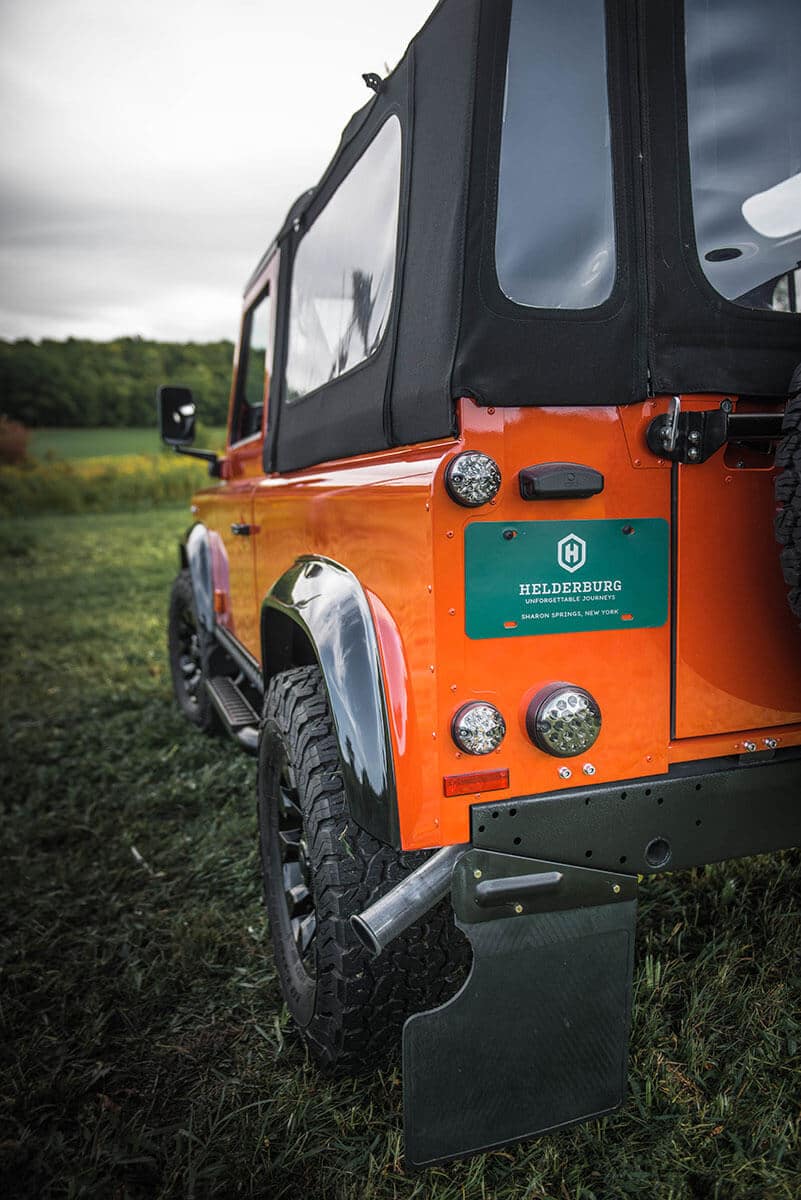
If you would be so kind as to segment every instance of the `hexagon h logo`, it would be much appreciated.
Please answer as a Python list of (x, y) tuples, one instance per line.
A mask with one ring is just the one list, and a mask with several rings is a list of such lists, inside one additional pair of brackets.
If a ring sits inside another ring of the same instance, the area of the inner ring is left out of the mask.
[(585, 565), (587, 556), (585, 540), (572, 533), (562, 538), (558, 543), (558, 562), (561, 568), (570, 573), (574, 573)]

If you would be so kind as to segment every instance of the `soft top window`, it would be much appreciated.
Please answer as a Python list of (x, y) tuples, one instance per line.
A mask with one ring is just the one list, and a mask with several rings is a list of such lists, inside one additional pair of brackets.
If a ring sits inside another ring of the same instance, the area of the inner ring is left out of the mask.
[(551, 0), (513, 0), (501, 142), (496, 238), (496, 268), (500, 288), (507, 297), (520, 305), (556, 309), (585, 309), (598, 306), (611, 296), (615, 274), (614, 214), (607, 78), (604, 0), (570, 0), (570, 4), (556, 4)]
[(801, 266), (801, 2), (792, 0), (685, 0), (686, 75), (692, 194), (697, 248), (703, 273), (719, 294), (747, 308), (799, 311), (796, 267)]
[(294, 259), (289, 316), (289, 342), (286, 372), (286, 399), (289, 404), (349, 371), (371, 356), (379, 345), (388, 321), (393, 293), (401, 175), (401, 127), (397, 116), (390, 116), (303, 237)]

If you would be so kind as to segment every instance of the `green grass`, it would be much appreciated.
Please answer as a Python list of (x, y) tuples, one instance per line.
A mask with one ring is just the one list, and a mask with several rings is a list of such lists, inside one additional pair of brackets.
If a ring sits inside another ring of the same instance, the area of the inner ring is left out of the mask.
[[(42, 461), (50, 457), (61, 459), (83, 459), (101, 456), (113, 456), (135, 454), (155, 454), (161, 450), (161, 443), (155, 425), (155, 412), (154, 425), (149, 428), (44, 428), (32, 430), (29, 446), (29, 453), (32, 458)], [(212, 427), (203, 431), (211, 440), (208, 448), (216, 449), (222, 446), (225, 440), (225, 428)]]
[(206, 739), (183, 723), (172, 703), (164, 652), (164, 616), (178, 535), (188, 522), (185, 507), (136, 513), (29, 519), (0, 524), (4, 587), (2, 653), (3, 922), (0, 931), (0, 1148), (3, 1197), (137, 1198), (250, 1196), (318, 1200), (641, 1200), (795, 1200), (800, 1192), (799, 996), (801, 855), (796, 851), (646, 882), (641, 891), (629, 1099), (618, 1115), (507, 1150), (414, 1175), (405, 1171), (400, 1153), (400, 1072), (394, 1063), (366, 1079), (332, 1082), (310, 1066), (280, 1002), (260, 899), (255, 851), (254, 764), (228, 742)]

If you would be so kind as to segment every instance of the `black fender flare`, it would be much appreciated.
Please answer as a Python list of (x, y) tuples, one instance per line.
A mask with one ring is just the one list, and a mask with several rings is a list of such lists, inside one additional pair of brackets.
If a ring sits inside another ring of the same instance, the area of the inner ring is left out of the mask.
[(265, 694), (272, 676), (294, 667), (318, 663), (324, 680), (339, 748), (346, 795), (351, 815), (358, 825), (384, 843), (400, 849), (400, 833), (395, 775), (387, 705), (378, 642), (371, 612), (364, 589), (350, 570), (331, 559), (304, 555), (275, 582), (263, 602), (261, 613), (261, 644)]
[(212, 555), (209, 540), (209, 530), (199, 521), (191, 527), (181, 547), (181, 563), (190, 571), (197, 618), (202, 627), (209, 633), (213, 632), (215, 623), (214, 602), (214, 581)]

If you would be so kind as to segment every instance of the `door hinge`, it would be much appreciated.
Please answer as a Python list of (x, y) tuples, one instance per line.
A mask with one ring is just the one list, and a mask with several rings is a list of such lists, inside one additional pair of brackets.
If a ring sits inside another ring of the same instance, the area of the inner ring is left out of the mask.
[(718, 409), (698, 411), (682, 411), (680, 397), (673, 396), (669, 411), (653, 419), (648, 426), (646, 438), (650, 450), (659, 457), (688, 465), (703, 463), (728, 442), (758, 442), (762, 449), (768, 449), (767, 444), (781, 437), (783, 414), (774, 412), (734, 413), (731, 400), (725, 399)]

